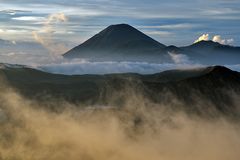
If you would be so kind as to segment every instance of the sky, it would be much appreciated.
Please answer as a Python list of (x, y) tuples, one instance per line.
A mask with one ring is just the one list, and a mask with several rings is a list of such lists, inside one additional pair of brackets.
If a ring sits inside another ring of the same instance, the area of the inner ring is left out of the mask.
[[(79, 44), (92, 36), (111, 24), (128, 23), (162, 43), (169, 45), (174, 45), (181, 46), (188, 45), (194, 42), (201, 34), (218, 35), (225, 39), (232, 39), (231, 44), (240, 46), (240, 0), (170, 0), (166, 1), (160, 0), (76, 0), (0, 0), (0, 39), (4, 39), (14, 41), (32, 41), (36, 40), (32, 33), (38, 33), (42, 38), (47, 39), (51, 38), (52, 43), (64, 43), (71, 46)], [(66, 20), (60, 19), (56, 20), (51, 25), (51, 31), (44, 31), (48, 22), (49, 17), (56, 14), (65, 16)], [(51, 36), (48, 35), (50, 32)]]

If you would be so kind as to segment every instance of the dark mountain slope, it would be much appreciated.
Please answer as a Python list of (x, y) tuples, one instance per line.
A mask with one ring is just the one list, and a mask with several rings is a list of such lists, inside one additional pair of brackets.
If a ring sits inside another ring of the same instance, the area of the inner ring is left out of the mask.
[(182, 47), (183, 49), (192, 50), (202, 50), (200, 49), (208, 50), (212, 50), (217, 47), (222, 46), (221, 44), (216, 42), (210, 41), (201, 41), (199, 42), (198, 42), (186, 47)]
[(210, 41), (201, 41), (199, 42), (186, 47), (181, 47), (181, 48), (185, 54), (189, 56), (193, 61), (204, 64), (239, 64), (240, 62), (240, 47), (235, 47), (227, 45), (223, 45), (216, 42)]
[[(131, 26), (126, 24), (119, 24), (117, 25), (112, 25), (108, 27), (99, 33), (80, 45), (72, 49), (63, 55), (64, 57), (69, 58), (85, 58), (93, 60), (140, 60), (147, 57), (151, 60), (154, 56), (158, 56), (162, 49), (166, 46), (158, 42)], [(161, 59), (157, 60), (160, 61)]]
[(218, 66), (213, 67), (209, 67), (204, 70), (198, 77), (198, 75), (177, 81), (169, 81), (163, 84), (152, 83), (150, 82), (146, 82), (150, 89), (152, 95), (155, 95), (153, 99), (157, 102), (167, 101), (171, 102), (171, 96), (167, 99), (163, 95), (164, 91), (172, 94), (174, 98), (176, 98), (188, 106), (188, 111), (196, 111), (202, 114), (208, 114), (205, 112), (216, 113), (215, 111), (219, 111), (222, 113), (226, 113), (230, 115), (239, 116), (239, 112), (236, 112), (238, 105), (234, 104), (233, 97), (238, 98), (240, 97), (240, 73), (232, 71), (224, 67)]
[(187, 55), (192, 62), (210, 65), (240, 64), (240, 47), (235, 47), (227, 45), (223, 45), (219, 43), (211, 41), (201, 41), (193, 44), (189, 46), (182, 47), (170, 46), (166, 46), (154, 40), (148, 36), (129, 25), (125, 24), (119, 24), (117, 25), (112, 25), (108, 27), (85, 42), (74, 48), (69, 51), (63, 55), (66, 58), (82, 58), (97, 61), (135, 61), (156, 62), (165, 63), (174, 62), (170, 54), (168, 53), (181, 54)]
[[(142, 96), (150, 102), (154, 104), (162, 104), (162, 106), (170, 106), (174, 109), (183, 109), (188, 112), (192, 112), (204, 115), (212, 115), (216, 113), (221, 113), (230, 115), (236, 117), (240, 115), (238, 106), (232, 97), (240, 98), (240, 73), (228, 69), (220, 66), (216, 66), (214, 67), (210, 67), (191, 70), (177, 70), (167, 71), (152, 75), (128, 74), (91, 75), (66, 76), (47, 73), (32, 69), (26, 68), (21, 68), (1, 67), (0, 71), (0, 75), (9, 85), (28, 98), (34, 99), (43, 103), (49, 103), (54, 100), (61, 102), (60, 100), (65, 100), (72, 103), (92, 105), (106, 105), (123, 106), (125, 102), (133, 96), (138, 95)], [(5, 87), (4, 83), (0, 83), (2, 87)]]
[(132, 46), (135, 47), (144, 47), (146, 46), (141, 46), (141, 42), (146, 42), (147, 48), (148, 46), (156, 48), (161, 47), (165, 47), (164, 45), (159, 43), (131, 26), (126, 24), (121, 24), (117, 25), (112, 25), (108, 27), (102, 31), (98, 34), (91, 38), (81, 45), (79, 46), (84, 47), (90, 47), (94, 49), (114, 49), (123, 47), (127, 47), (127, 44), (131, 44), (140, 45), (138, 46)]

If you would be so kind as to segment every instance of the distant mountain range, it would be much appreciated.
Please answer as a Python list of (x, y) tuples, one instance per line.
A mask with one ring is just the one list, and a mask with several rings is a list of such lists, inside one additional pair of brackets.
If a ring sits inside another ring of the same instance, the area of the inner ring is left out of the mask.
[(223, 45), (216, 42), (210, 41), (201, 41), (197, 43), (185, 47), (167, 46), (160, 43), (129, 25), (125, 24), (119, 24), (117, 25), (112, 25), (108, 27), (88, 40), (76, 47), (72, 49), (63, 55), (66, 58), (83, 58), (91, 60), (106, 61), (106, 60), (125, 61), (145, 61), (149, 62), (170, 63), (175, 62), (173, 58), (173, 54), (180, 56), (187, 56), (190, 62), (205, 64), (240, 64), (240, 47), (235, 47), (227, 45)]
[(1, 83), (0, 87), (12, 87), (27, 98), (34, 99), (43, 103), (50, 103), (55, 100), (61, 104), (61, 99), (73, 103), (88, 105), (98, 105), (123, 106), (131, 96), (140, 95), (144, 97), (153, 104), (163, 104), (159, 106), (172, 106), (174, 110), (183, 109), (188, 112), (191, 112), (203, 115), (208, 115), (213, 116), (216, 112), (218, 113), (236, 117), (240, 117), (239, 106), (234, 102), (233, 95), (238, 98), (240, 95), (240, 73), (221, 66), (216, 66), (203, 68), (184, 70), (172, 70), (150, 75), (144, 75), (131, 73), (121, 74), (93, 75), (79, 75), (71, 76), (48, 73), (18, 65), (12, 65), (0, 64), (0, 77), (7, 85), (2, 82)]

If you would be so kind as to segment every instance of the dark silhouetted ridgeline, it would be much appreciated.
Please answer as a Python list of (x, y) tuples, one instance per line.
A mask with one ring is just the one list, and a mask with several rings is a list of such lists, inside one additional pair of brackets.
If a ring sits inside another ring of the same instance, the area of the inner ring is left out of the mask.
[(174, 109), (183, 109), (189, 112), (193, 112), (201, 114), (209, 114), (217, 112), (235, 116), (239, 116), (238, 105), (235, 103), (240, 96), (240, 73), (236, 72), (224, 67), (220, 66), (182, 70), (172, 70), (150, 75), (144, 75), (132, 73), (100, 75), (73, 75), (73, 76), (54, 74), (44, 72), (22, 66), (10, 66), (2, 64), (0, 71), (1, 78), (5, 80), (6, 83), (2, 83), (2, 86), (7, 84), (15, 89), (24, 96), (28, 98), (37, 100), (43, 103), (47, 103), (54, 100), (59, 101), (63, 100), (70, 103), (88, 105), (107, 105), (119, 107), (124, 106), (133, 96), (152, 104), (161, 104), (161, 106), (167, 106)]

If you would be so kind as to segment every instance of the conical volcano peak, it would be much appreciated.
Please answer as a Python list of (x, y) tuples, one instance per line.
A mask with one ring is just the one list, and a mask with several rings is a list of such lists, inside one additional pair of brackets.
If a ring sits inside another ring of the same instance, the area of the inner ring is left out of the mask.
[(121, 23), (123, 24), (117, 24), (111, 25), (105, 29), (124, 29), (122, 28), (129, 29), (135, 29), (135, 28), (128, 24), (127, 24)]
[(131, 26), (127, 24), (118, 24), (114, 25), (111, 25), (94, 36), (78, 46), (74, 48), (68, 52), (63, 56), (68, 57), (73, 57), (90, 58), (90, 59), (98, 57), (102, 59), (105, 58), (111, 57), (114, 55), (118, 55), (118, 57), (123, 57), (127, 55), (134, 57), (144, 57), (145, 55), (154, 54), (154, 55), (160, 50), (166, 47), (166, 46), (153, 39), (142, 32)]
[(102, 31), (98, 34), (97, 33), (97, 37), (104, 39), (108, 44), (113, 43), (113, 42), (118, 44), (119, 45), (123, 44), (124, 43), (130, 43), (143, 41), (148, 43), (150, 42), (153, 46), (158, 47), (165, 47), (165, 46), (156, 41), (135, 28), (127, 24), (117, 24), (115, 25), (111, 25)]
[(100, 33), (112, 32), (116, 32), (120, 33), (121, 31), (121, 33), (134, 32), (140, 34), (138, 33), (142, 33), (130, 25), (126, 24), (117, 24), (115, 25), (111, 25), (105, 29), (101, 32)]
[(175, 63), (174, 58), (169, 53), (181, 54), (186, 57), (190, 61), (195, 63), (211, 65), (214, 64), (222, 65), (226, 64), (226, 59), (228, 64), (239, 64), (240, 60), (240, 47), (230, 46), (232, 45), (221, 44), (212, 40), (196, 42), (196, 43), (189, 45), (191, 46), (177, 47), (172, 45), (166, 46), (150, 37), (140, 30), (128, 24), (117, 24), (111, 25), (104, 29), (94, 36), (83, 43), (73, 48), (63, 55), (66, 58), (72, 59), (73, 58), (80, 58), (97, 61), (139, 61), (159, 63)]

